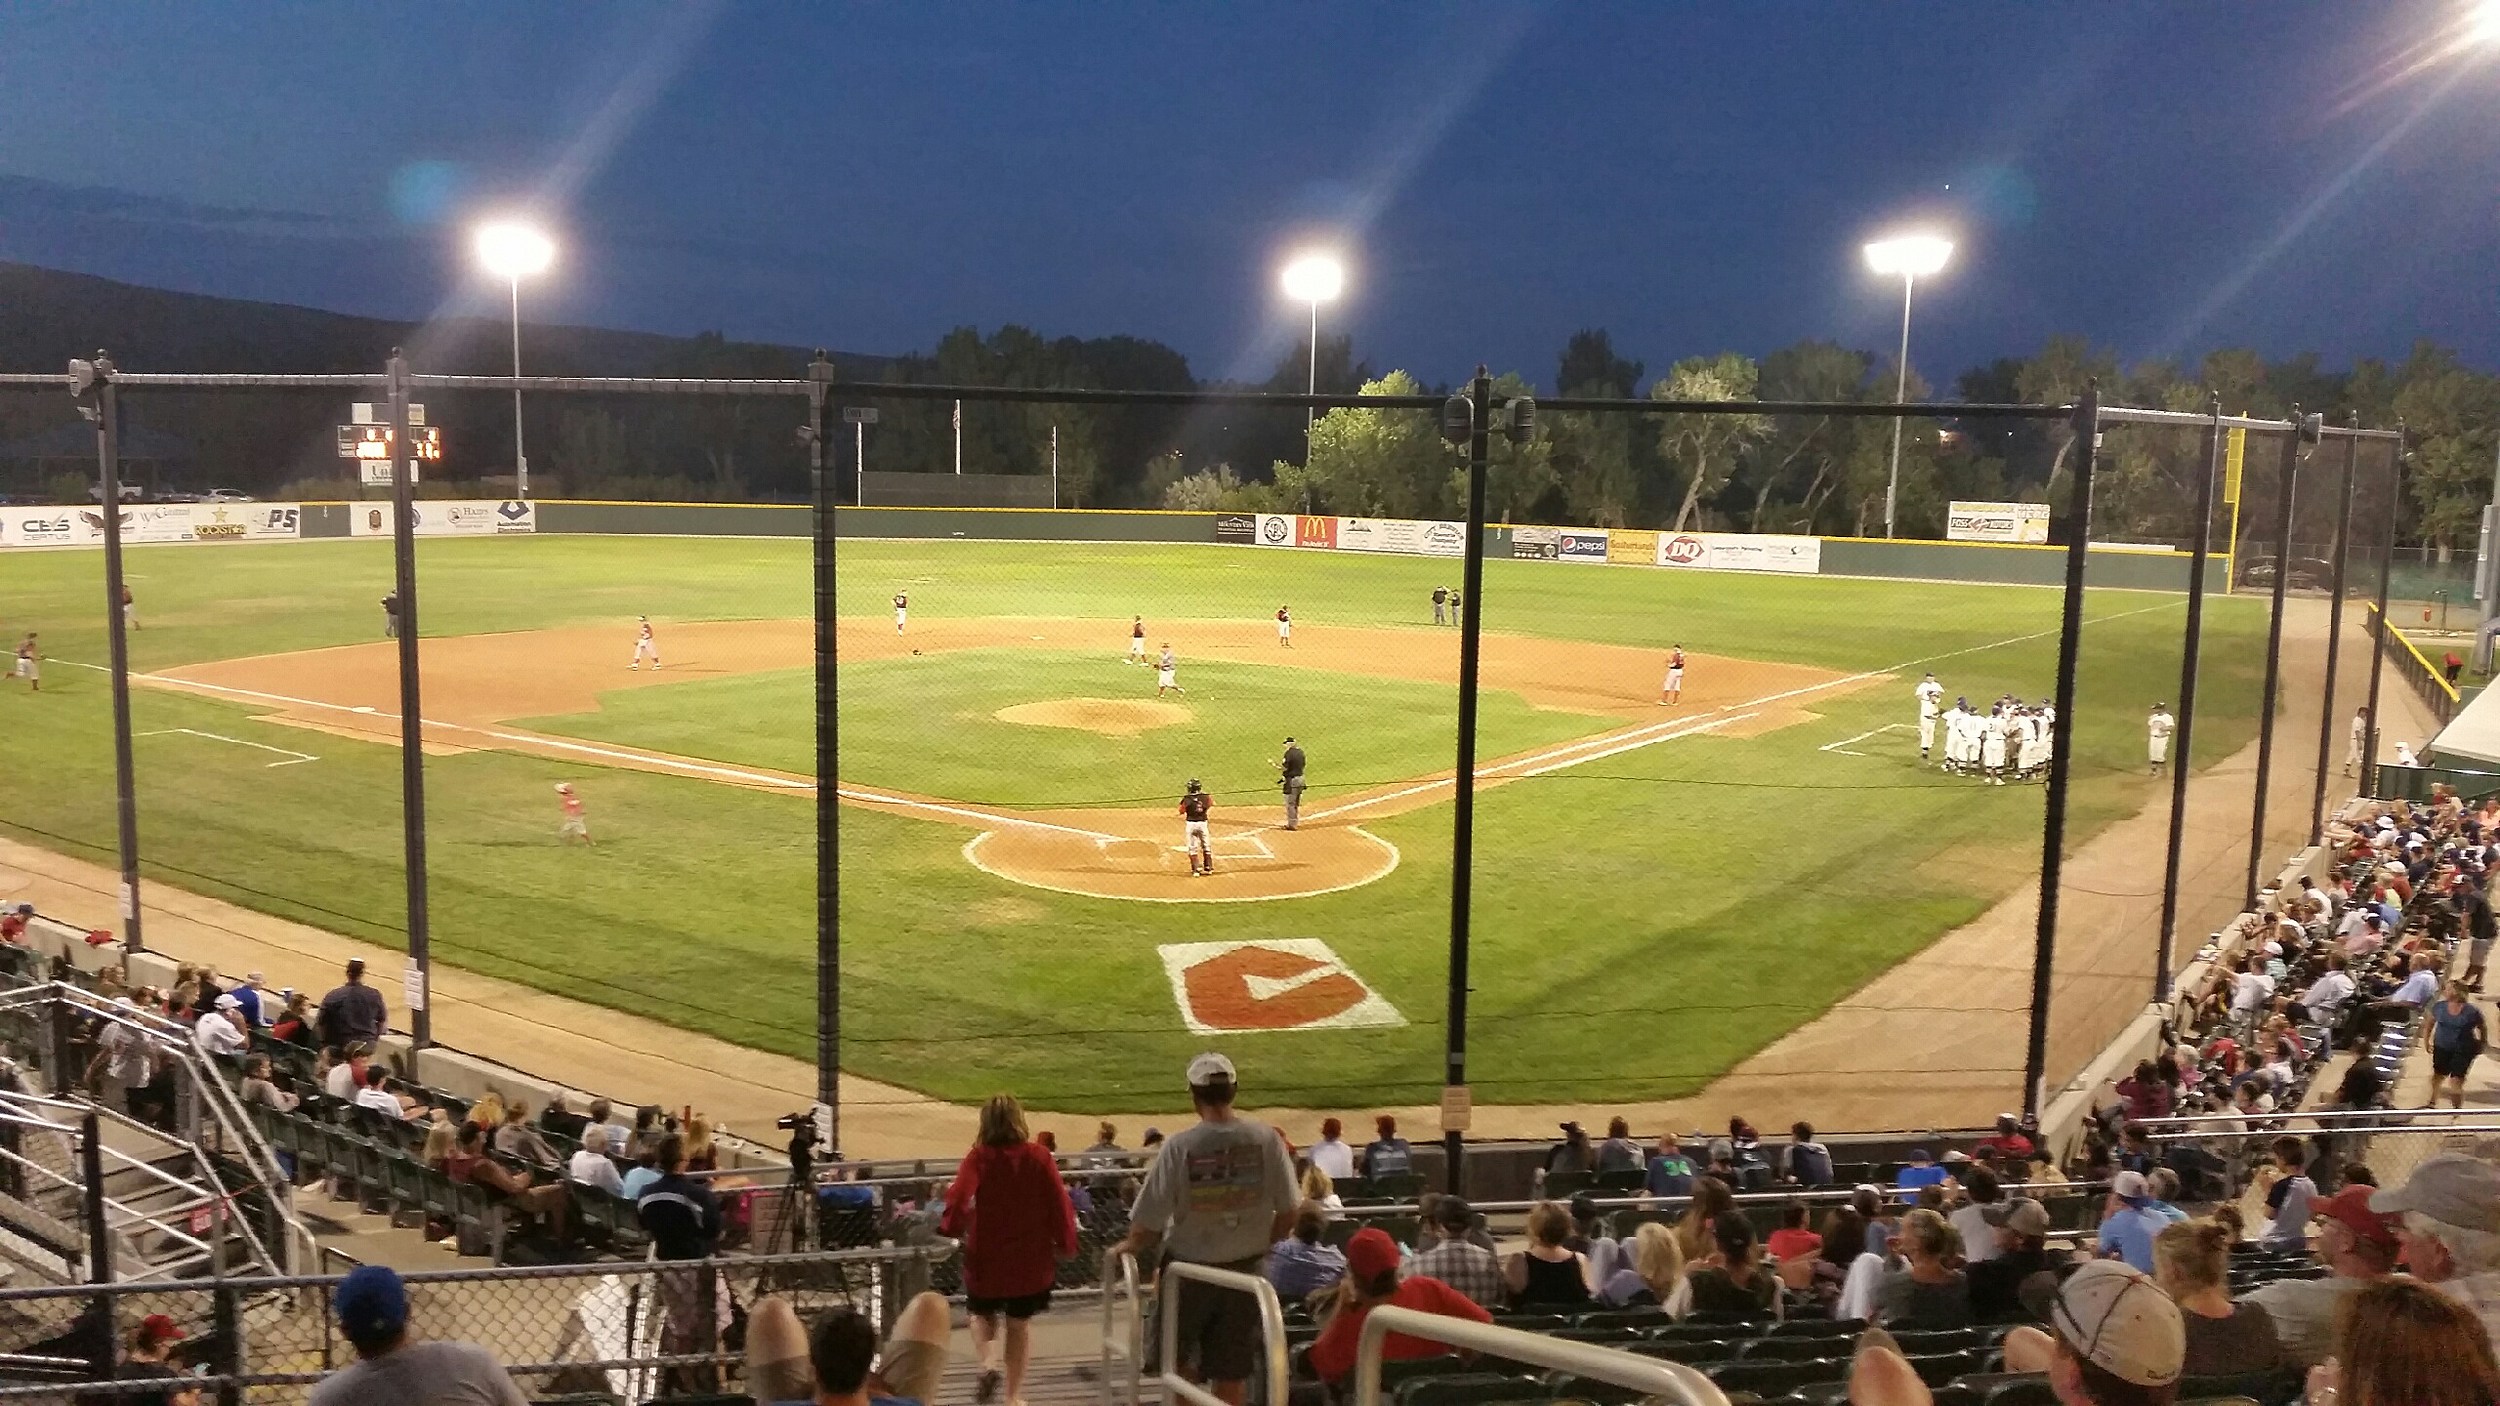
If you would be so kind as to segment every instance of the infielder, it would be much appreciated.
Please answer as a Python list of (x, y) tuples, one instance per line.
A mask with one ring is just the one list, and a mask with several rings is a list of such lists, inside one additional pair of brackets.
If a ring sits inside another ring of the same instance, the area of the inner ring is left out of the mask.
[(1179, 804), (1179, 810), (1184, 823), (1184, 851), (1190, 861), (1190, 870), (1193, 877), (1211, 875), (1214, 869), (1209, 832), (1208, 818), (1211, 812), (1211, 798), (1202, 788), (1198, 778), (1191, 778)]
[(1290, 648), (1291, 642), (1292, 623), (1288, 607), (1281, 604), (1275, 616), (1277, 631), (1280, 647)]
[(584, 807), (571, 784), (559, 782), (554, 787), (560, 799), (562, 818), (560, 829), (560, 841), (568, 844), (577, 840), (584, 845), (595, 845), (588, 832)]
[(2167, 763), (2171, 736), (2177, 726), (2176, 719), (2168, 713), (2164, 703), (2157, 701), (2147, 719), (2148, 745), (2148, 775), (2159, 775)]
[(1672, 649), (1668, 664), (1659, 702), (1660, 706), (1668, 706), (1679, 702), (1685, 668), (1685, 655), (1678, 644)]
[(2363, 760), (2369, 725), (2368, 709), (2366, 705), (2357, 709), (2350, 725), (2350, 737), (2348, 750), (2342, 771), (2344, 776), (2351, 776)]
[(135, 606), (135, 598), (129, 585), (126, 583), (121, 586), (121, 606), (125, 627), (134, 630), (140, 628)]
[(40, 692), (39, 656), (36, 633), (31, 631), (26, 634), (16, 650), (13, 676), (28, 681), (31, 691)]
[(1285, 830), (1294, 832), (1298, 827), (1298, 809), (1305, 785), (1306, 756), (1294, 738), (1288, 735), (1280, 761), (1280, 788), (1284, 798)]
[(1141, 615), (1133, 618), (1128, 656), (1126, 662), (1139, 665), (1145, 664), (1147, 655), (1146, 636)]
[(895, 624), (898, 635), (904, 633), (908, 606), (908, 593), (898, 592), (892, 600), (895, 617)]
[(2008, 722), (2004, 713), (2000, 710), (1991, 712), (1982, 722), (1980, 734), (1981, 743), (1980, 760), (1988, 784), (2003, 786), (2008, 736)]
[(1163, 697), (1167, 691), (1186, 694), (1187, 690), (1176, 682), (1176, 658), (1168, 642), (1163, 645), (1157, 664), (1157, 698)]
[(638, 629), (632, 662), (628, 669), (639, 670), (643, 658), (649, 658), (655, 671), (662, 667), (653, 627), (646, 615), (638, 617)]
[(1941, 685), (1930, 671), (1915, 689), (1921, 761), (1927, 761), (1934, 743), (1943, 692)]

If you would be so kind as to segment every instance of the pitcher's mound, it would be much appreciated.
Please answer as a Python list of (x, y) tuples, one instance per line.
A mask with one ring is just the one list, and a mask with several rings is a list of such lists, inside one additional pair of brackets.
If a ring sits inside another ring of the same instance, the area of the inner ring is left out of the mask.
[(1122, 700), (1079, 698), (1020, 704), (996, 711), (997, 720), (1018, 724), (1083, 730), (1114, 737), (1132, 737), (1151, 729), (1187, 722), (1194, 715), (1184, 706), (1153, 700)]

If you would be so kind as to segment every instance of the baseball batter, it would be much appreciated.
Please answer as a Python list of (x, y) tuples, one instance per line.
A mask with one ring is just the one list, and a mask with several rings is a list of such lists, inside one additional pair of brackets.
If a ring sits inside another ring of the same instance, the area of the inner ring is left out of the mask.
[(1288, 606), (1280, 605), (1275, 617), (1277, 631), (1280, 647), (1290, 648), (1291, 642), (1292, 623)]
[(2149, 775), (2158, 775), (2167, 763), (2171, 737), (2177, 726), (2176, 719), (2168, 713), (2164, 703), (2157, 701), (2147, 719)]
[(643, 660), (648, 657), (655, 671), (662, 667), (652, 624), (646, 615), (638, 617), (638, 630), (630, 669), (638, 671)]
[(584, 806), (570, 783), (557, 783), (555, 789), (559, 797), (562, 814), (560, 829), (560, 841), (568, 844), (576, 842), (586, 845), (595, 844), (588, 831)]
[(1211, 875), (1214, 869), (1209, 832), (1209, 817), (1211, 813), (1211, 796), (1202, 789), (1199, 779), (1191, 778), (1180, 801), (1179, 811), (1184, 823), (1184, 852), (1189, 857), (1191, 875), (1195, 877)]
[(907, 593), (899, 592), (891, 599), (895, 616), (895, 624), (898, 635), (904, 633), (909, 603)]
[(1686, 662), (1684, 653), (1679, 644), (1672, 649), (1668, 664), (1659, 702), (1661, 706), (1668, 706), (1679, 702)]
[(1177, 661), (1172, 649), (1168, 642), (1163, 645), (1157, 664), (1157, 695), (1160, 699), (1168, 691), (1186, 694), (1187, 690), (1176, 682)]
[(1920, 755), (1922, 762), (1927, 760), (1934, 744), (1943, 691), (1934, 674), (1929, 671), (1915, 691), (1917, 709)]
[(1141, 616), (1133, 618), (1127, 662), (1139, 665), (1145, 664), (1147, 654), (1146, 635)]
[(31, 691), (40, 692), (39, 656), (36, 633), (31, 631), (26, 634), (16, 650), (13, 676), (28, 681)]

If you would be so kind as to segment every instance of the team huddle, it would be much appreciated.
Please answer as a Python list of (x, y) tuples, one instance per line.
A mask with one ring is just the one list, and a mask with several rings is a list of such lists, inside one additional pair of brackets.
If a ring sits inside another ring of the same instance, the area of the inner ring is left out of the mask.
[[(2055, 707), (2046, 697), (2034, 706), (2005, 694), (1984, 710), (1973, 707), (1965, 697), (1957, 697), (1949, 708), (1942, 706), (1944, 688), (1931, 671), (1916, 688), (1920, 758), (1929, 761), (1941, 732), (1943, 745), (1942, 769), (1950, 774), (1973, 776), (1993, 785), (2046, 779), (2054, 752)], [(2155, 702), (2147, 719), (2148, 772), (2157, 775), (2168, 765), (2170, 740), (2178, 725), (2163, 703)]]

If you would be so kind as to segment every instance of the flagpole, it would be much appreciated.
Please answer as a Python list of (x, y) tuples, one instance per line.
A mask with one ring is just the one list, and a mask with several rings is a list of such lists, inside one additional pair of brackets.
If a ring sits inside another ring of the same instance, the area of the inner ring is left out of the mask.
[(952, 420), (954, 439), (954, 473), (960, 477), (962, 471), (961, 420), (961, 402), (959, 398), (954, 403)]
[(1051, 428), (1052, 507), (1056, 509), (1059, 505), (1059, 460), (1058, 427), (1054, 424)]

